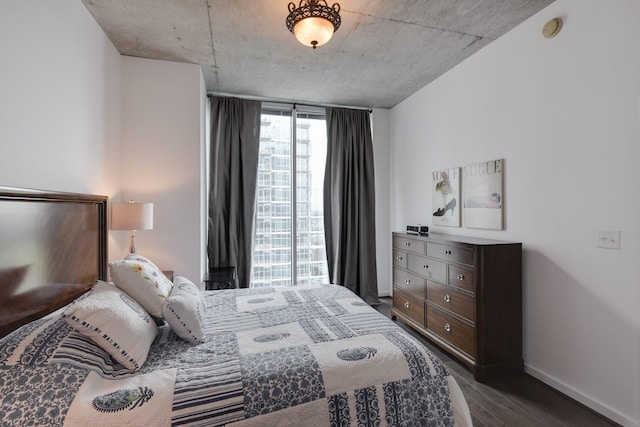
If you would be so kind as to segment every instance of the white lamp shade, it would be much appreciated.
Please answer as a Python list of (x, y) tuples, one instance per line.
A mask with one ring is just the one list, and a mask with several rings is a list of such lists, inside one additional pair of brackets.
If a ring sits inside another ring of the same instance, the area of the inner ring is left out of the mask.
[(149, 230), (153, 229), (153, 203), (131, 203), (113, 203), (111, 206), (111, 229), (116, 230)]
[(311, 47), (315, 44), (311, 43), (316, 41), (316, 46), (322, 46), (330, 40), (334, 32), (334, 25), (327, 19), (319, 17), (309, 17), (299, 21), (295, 26), (293, 30), (295, 36), (298, 41), (304, 45)]

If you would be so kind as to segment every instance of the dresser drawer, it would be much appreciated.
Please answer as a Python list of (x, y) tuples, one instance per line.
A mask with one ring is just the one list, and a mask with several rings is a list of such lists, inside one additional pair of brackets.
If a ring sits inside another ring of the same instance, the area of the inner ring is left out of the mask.
[(448, 261), (456, 262), (471, 265), (474, 263), (474, 250), (472, 249), (464, 248), (437, 243), (427, 242), (427, 255)]
[(411, 294), (418, 298), (426, 299), (426, 286), (427, 280), (424, 278), (407, 272), (397, 268), (393, 268), (393, 284), (399, 287), (406, 292)]
[(400, 251), (396, 250), (393, 250), (393, 266), (398, 267), (405, 268), (406, 270), (407, 266), (407, 253), (405, 252)]
[(427, 329), (472, 357), (476, 358), (475, 332), (475, 328), (434, 307), (431, 305), (427, 305)]
[(422, 240), (409, 238), (410, 237), (397, 236), (393, 236), (393, 247), (399, 249), (421, 254), (426, 254), (426, 242)]
[(416, 255), (414, 254), (408, 254), (408, 269), (412, 272), (426, 277), (430, 279), (438, 281), (442, 283), (446, 283), (447, 275), (447, 267), (446, 263), (434, 259)]
[(448, 279), (448, 283), (453, 286), (459, 287), (470, 291), (475, 292), (474, 273), (472, 269), (465, 268), (454, 264), (450, 264), (449, 267)]
[(393, 305), (394, 309), (401, 312), (424, 327), (425, 325), (425, 309), (423, 300), (418, 299), (402, 291), (396, 287), (393, 294)]
[(472, 322), (475, 322), (475, 297), (461, 291), (457, 290), (452, 287), (428, 281), (427, 300), (431, 303), (450, 311)]

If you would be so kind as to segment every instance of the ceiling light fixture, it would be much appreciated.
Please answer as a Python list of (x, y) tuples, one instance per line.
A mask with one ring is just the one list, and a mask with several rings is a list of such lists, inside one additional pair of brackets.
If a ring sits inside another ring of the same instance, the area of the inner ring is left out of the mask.
[(315, 48), (323, 45), (330, 40), (334, 32), (337, 31), (341, 23), (341, 18), (339, 14), (340, 9), (340, 5), (336, 2), (330, 8), (324, 0), (301, 0), (297, 8), (295, 2), (290, 2), (288, 6), (289, 14), (286, 20), (286, 26), (295, 36), (298, 41), (304, 45)]

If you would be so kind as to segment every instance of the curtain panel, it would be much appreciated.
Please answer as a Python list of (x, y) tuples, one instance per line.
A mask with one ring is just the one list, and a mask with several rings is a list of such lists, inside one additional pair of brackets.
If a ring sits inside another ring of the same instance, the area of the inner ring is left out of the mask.
[(248, 287), (251, 271), (253, 224), (257, 179), (261, 110), (261, 101), (212, 96), (209, 98), (211, 127), (210, 142), (210, 184), (208, 208), (208, 241), (207, 248), (209, 268), (225, 266), (236, 266), (238, 287)]
[(378, 298), (375, 229), (375, 197), (373, 144), (371, 132), (370, 115), (369, 111), (335, 108), (327, 108), (327, 156), (324, 183), (324, 218), (326, 249), (330, 281), (348, 288), (372, 305), (381, 304)]

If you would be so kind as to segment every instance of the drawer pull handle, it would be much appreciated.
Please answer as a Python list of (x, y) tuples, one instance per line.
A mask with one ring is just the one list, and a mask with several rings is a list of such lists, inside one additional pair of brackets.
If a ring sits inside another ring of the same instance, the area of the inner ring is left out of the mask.
[(410, 279), (405, 279), (405, 284), (408, 284), (406, 285), (410, 284), (411, 280), (410, 282)]
[(430, 267), (427, 265), (423, 265), (423, 269), (427, 269)]
[(444, 297), (444, 301), (448, 303), (451, 301), (451, 298), (449, 294), (445, 294)]
[(452, 251), (450, 250), (445, 250), (444, 253), (446, 255), (451, 255), (452, 253)]
[(400, 256), (395, 259), (398, 261), (402, 261), (403, 259), (404, 258)]
[(405, 302), (404, 305), (404, 307), (408, 309), (410, 307), (410, 303), (409, 302)]
[(444, 326), (445, 331), (447, 332), (451, 332), (451, 327), (449, 323), (445, 323)]
[(405, 241), (404, 246), (409, 247), (410, 246), (410, 242), (406, 242)]
[(464, 280), (464, 275), (462, 274), (458, 274), (457, 277), (458, 280), (460, 281)]

